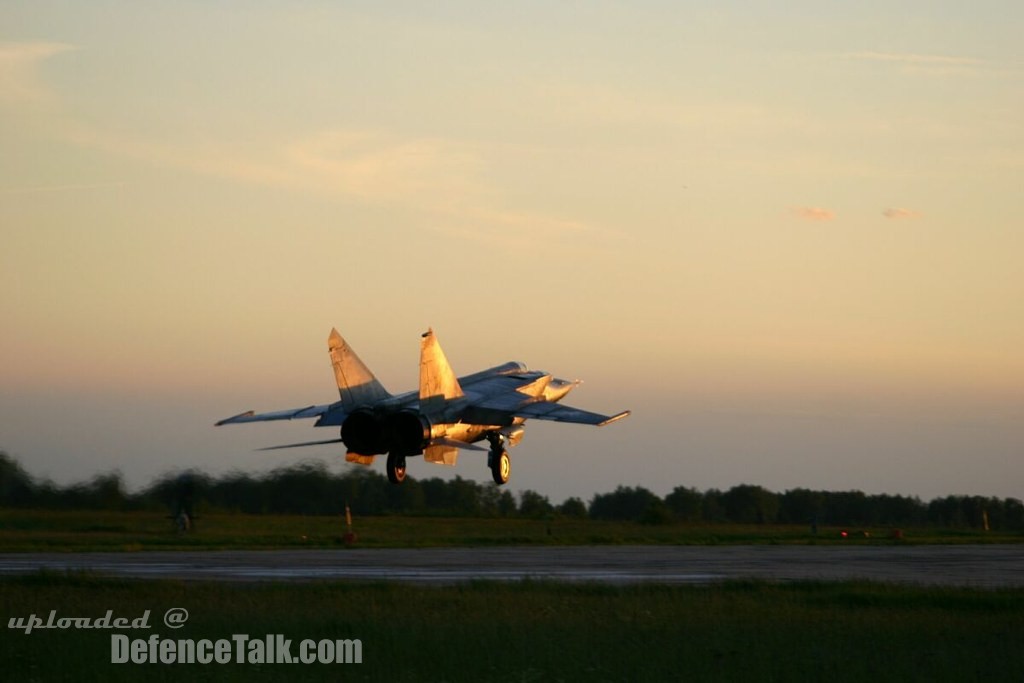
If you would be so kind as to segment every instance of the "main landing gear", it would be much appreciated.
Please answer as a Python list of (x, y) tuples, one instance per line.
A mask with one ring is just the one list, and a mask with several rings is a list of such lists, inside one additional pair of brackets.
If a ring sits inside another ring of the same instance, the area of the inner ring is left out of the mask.
[(487, 437), (491, 447), (488, 456), (488, 464), (491, 470), (494, 482), (498, 485), (503, 485), (509, 481), (511, 469), (509, 453), (504, 449), (504, 437), (497, 433), (490, 433)]
[(388, 480), (393, 484), (400, 484), (405, 479), (406, 473), (406, 459), (404, 455), (397, 455), (393, 453), (389, 453), (387, 459), (387, 465), (386, 465)]

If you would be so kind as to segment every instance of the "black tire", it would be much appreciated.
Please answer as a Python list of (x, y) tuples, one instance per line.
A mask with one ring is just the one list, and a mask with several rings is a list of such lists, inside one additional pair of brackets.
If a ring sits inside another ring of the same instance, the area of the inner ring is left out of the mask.
[(388, 480), (393, 484), (400, 484), (404, 481), (406, 474), (406, 460), (405, 456), (401, 456), (389, 454), (387, 460), (387, 472)]
[(494, 481), (497, 485), (504, 485), (509, 481), (511, 468), (510, 463), (510, 458), (507, 451), (503, 450), (492, 458), (491, 467), (492, 474)]

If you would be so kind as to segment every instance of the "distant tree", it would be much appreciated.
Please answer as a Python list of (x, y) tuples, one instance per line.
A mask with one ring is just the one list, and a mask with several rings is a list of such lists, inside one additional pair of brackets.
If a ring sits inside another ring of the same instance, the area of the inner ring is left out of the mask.
[(509, 517), (514, 516), (517, 512), (517, 506), (516, 501), (512, 493), (507, 489), (502, 489), (497, 502), (497, 506), (498, 514), (503, 517)]
[(517, 505), (514, 497), (509, 490), (492, 482), (481, 485), (479, 493), (480, 501), (480, 515), (486, 517), (501, 517), (514, 516), (517, 511)]
[(870, 503), (866, 495), (860, 491), (843, 491), (841, 492), (830, 492), (826, 494), (825, 501), (824, 521), (831, 524), (854, 525), (871, 523)]
[[(262, 478), (261, 495), (261, 507), (271, 513), (284, 514), (338, 514), (343, 511), (343, 494), (341, 488), (333, 481), (324, 462), (310, 461), (276, 469)], [(353, 510), (363, 514), (368, 514), (372, 512), (363, 499), (353, 496)]]
[(1010, 498), (1006, 498), (1003, 502), (1004, 518), (1005, 528), (1015, 530), (1024, 530), (1024, 502), (1018, 499)]
[(928, 506), (927, 518), (930, 523), (953, 527), (983, 528), (987, 515), (990, 528), (995, 530), (999, 529), (1012, 528), (1009, 520), (1019, 514), (1018, 509), (1019, 502), (1012, 499), (1001, 501), (996, 498), (987, 498), (979, 496), (949, 496), (932, 500)]
[[(393, 494), (389, 489), (390, 485), (384, 476), (366, 467), (355, 465), (347, 468), (337, 479), (338, 485), (326, 487), (324, 492), (329, 498), (321, 504), (325, 514), (343, 514), (346, 502), (352, 513), (363, 515), (383, 515), (390, 509)], [(414, 486), (409, 495), (415, 496)]]
[[(47, 480), (35, 481), (13, 457), (0, 450), (0, 506), (51, 509), (151, 509), (183, 507), (193, 517), (189, 506), (237, 512), (336, 515), (348, 504), (353, 512), (361, 515), (400, 514), (545, 517), (555, 510), (547, 497), (530, 490), (521, 492), (518, 503), (510, 490), (457, 477), (452, 480), (407, 478), (402, 486), (392, 486), (383, 475), (368, 468), (350, 467), (337, 474), (320, 461), (304, 462), (257, 476), (236, 471), (214, 478), (195, 470), (163, 474), (137, 494), (127, 492), (119, 472), (101, 474), (85, 482), (61, 486)], [(954, 495), (934, 499), (926, 504), (916, 497), (885, 494), (867, 495), (860, 491), (827, 492), (797, 488), (779, 494), (745, 483), (723, 492), (712, 488), (703, 493), (678, 485), (662, 500), (646, 488), (618, 486), (613, 492), (594, 495), (588, 509), (580, 498), (569, 498), (556, 509), (560, 515), (661, 523), (674, 519), (712, 521), (810, 523), (842, 525), (894, 525), (927, 524), (955, 527), (983, 528), (987, 520), (991, 530), (1024, 530), (1024, 504), (1020, 499)]]
[(59, 506), (65, 509), (118, 510), (127, 508), (128, 499), (123, 487), (123, 482), (119, 473), (115, 472), (96, 476), (88, 482), (76, 484), (62, 490), (58, 493)]
[(778, 495), (761, 487), (743, 484), (734, 487), (722, 494), (721, 502), (729, 521), (741, 523), (773, 523), (776, 519), (779, 508)]
[(965, 524), (959, 498), (952, 495), (934, 499), (929, 503), (927, 515), (929, 523), (949, 527), (964, 526)]
[(691, 522), (702, 520), (703, 510), (703, 501), (704, 497), (697, 489), (677, 486), (663, 499), (666, 505), (676, 520)]
[(420, 481), (408, 475), (401, 486), (395, 486), (386, 481), (381, 482), (387, 501), (386, 507), (388, 512), (415, 515), (424, 514), (426, 507), (426, 498)]
[(964, 512), (964, 517), (968, 525), (973, 528), (982, 528), (984, 525), (984, 518), (990, 507), (989, 500), (980, 496), (965, 496), (961, 498), (961, 505)]
[(527, 489), (521, 492), (520, 495), (519, 511), (520, 516), (528, 518), (542, 518), (552, 513), (554, 509), (547, 497), (542, 495), (535, 491)]
[(233, 471), (217, 479), (211, 483), (207, 496), (210, 503), (214, 508), (228, 511), (248, 513), (257, 513), (264, 512), (262, 495), (260, 483), (250, 475), (237, 471)]
[(822, 521), (823, 514), (825, 507), (825, 493), (818, 491), (814, 491), (804, 488), (790, 489), (779, 497), (778, 521), (791, 524), (810, 524)]
[(702, 516), (705, 522), (721, 522), (727, 520), (725, 509), (722, 501), (723, 493), (717, 489), (710, 489), (704, 492), (702, 507)]
[(869, 497), (869, 504), (871, 511), (870, 518), (871, 524), (896, 525), (909, 525), (923, 523), (927, 517), (927, 508), (918, 498), (898, 495), (878, 494)]
[(449, 491), (445, 481), (437, 477), (421, 480), (420, 483), (424, 498), (424, 506), (425, 510), (428, 514), (435, 515), (450, 513)]
[(656, 525), (669, 524), (674, 520), (672, 512), (663, 500), (654, 497), (649, 503), (638, 519), (639, 523), (650, 525)]
[(579, 497), (570, 497), (557, 507), (557, 512), (564, 517), (571, 518), (587, 518), (587, 508), (584, 502)]
[(597, 519), (638, 520), (655, 501), (661, 502), (659, 498), (648, 489), (641, 487), (627, 487), (619, 485), (613, 493), (599, 494), (592, 499), (589, 510), (590, 518)]
[(476, 517), (481, 515), (481, 485), (474, 481), (457, 476), (446, 484), (449, 490), (450, 513), (457, 516)]
[(140, 492), (137, 498), (140, 505), (145, 507), (166, 509), (175, 515), (183, 511), (190, 517), (194, 517), (196, 506), (207, 501), (211, 478), (195, 470), (186, 470), (165, 473)]
[(5, 452), (0, 451), (0, 506), (7, 507), (27, 507), (33, 504), (36, 494), (36, 486), (32, 479), (19, 464)]

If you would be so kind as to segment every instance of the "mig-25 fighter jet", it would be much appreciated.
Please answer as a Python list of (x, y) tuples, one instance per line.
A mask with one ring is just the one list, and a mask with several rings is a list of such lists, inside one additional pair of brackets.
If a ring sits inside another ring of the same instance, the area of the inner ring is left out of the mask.
[[(327, 342), (340, 396), (339, 402), (265, 413), (249, 411), (217, 422), (217, 425), (317, 417), (316, 427), (340, 427), (340, 438), (271, 447), (286, 448), (342, 442), (347, 448), (346, 461), (370, 466), (376, 455), (387, 454), (387, 478), (398, 485), (405, 479), (407, 457), (422, 455), (427, 462), (455, 466), (459, 449), (489, 452), (487, 462), (496, 484), (505, 484), (510, 478), (510, 461), (506, 446), (513, 447), (522, 439), (527, 418), (602, 426), (630, 415), (628, 410), (609, 416), (560, 405), (559, 401), (580, 382), (559, 379), (543, 371), (531, 371), (519, 362), (510, 362), (457, 379), (432, 329), (422, 335), (418, 391), (393, 395), (386, 390), (336, 330), (332, 329)], [(487, 439), (489, 450), (473, 444)]]

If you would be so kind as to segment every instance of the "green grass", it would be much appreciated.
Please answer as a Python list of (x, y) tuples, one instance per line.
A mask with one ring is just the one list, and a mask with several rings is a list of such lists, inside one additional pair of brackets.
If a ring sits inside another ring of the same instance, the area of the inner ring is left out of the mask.
[[(646, 585), (622, 587), (541, 582), (473, 583), (449, 588), (351, 582), (240, 584), (120, 580), (46, 574), (0, 579), (0, 603), (4, 619), (58, 610), (64, 616), (138, 615), (151, 609), (155, 633), (172, 638), (228, 638), (235, 633), (257, 635), (281, 633), (295, 642), (304, 638), (361, 639), (364, 648), (362, 665), (110, 665), (110, 632), (43, 630), (27, 634), (8, 629), (0, 640), (0, 656), (6, 681), (74, 680), (280, 680), (284, 679), (422, 681), (711, 681), (734, 680), (925, 681), (1024, 680), (1024, 591), (904, 587), (859, 583), (804, 583), (779, 585), (756, 582), (734, 582), (701, 587)], [(175, 632), (161, 625), (163, 612), (172, 607), (185, 607), (192, 615), (185, 627)]]
[[(903, 539), (895, 541), (889, 528), (869, 529), (870, 538), (854, 532), (846, 541), (839, 537), (839, 528), (821, 527), (815, 536), (807, 526), (710, 524), (685, 524), (647, 525), (636, 523), (565, 519), (540, 520), (407, 517), (367, 517), (354, 519), (358, 547), (419, 547), (442, 546), (674, 544), (704, 545), (727, 544), (827, 544), (1018, 543), (1024, 541), (1024, 534), (963, 529), (903, 529)], [(332, 547), (340, 546), (345, 529), (342, 517), (217, 514), (200, 515), (193, 533), (177, 534), (167, 514), (152, 512), (60, 511), (27, 511), (0, 510), (0, 552), (57, 551), (94, 551)]]

